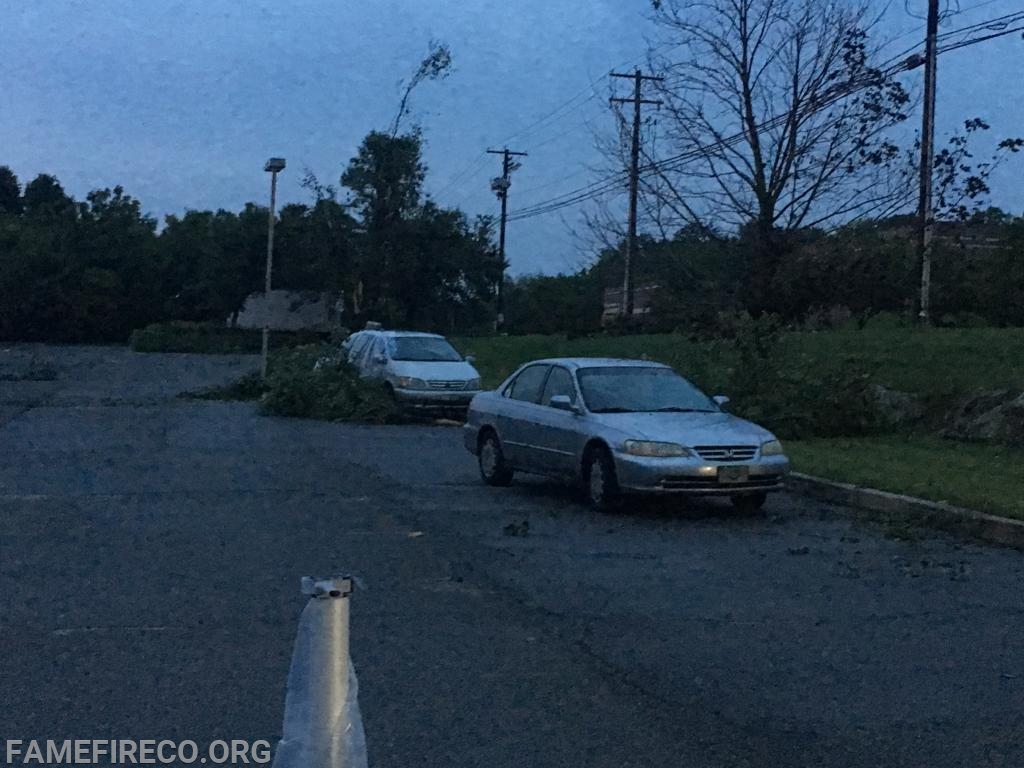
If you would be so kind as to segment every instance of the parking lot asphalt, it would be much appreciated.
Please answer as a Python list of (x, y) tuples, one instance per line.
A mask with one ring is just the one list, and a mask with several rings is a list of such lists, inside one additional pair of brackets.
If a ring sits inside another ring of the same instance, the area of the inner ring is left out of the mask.
[(253, 358), (135, 354), (120, 348), (10, 346), (0, 350), (0, 729), (6, 739), (278, 739), (287, 670), (302, 600), (297, 581), (303, 575), (350, 571), (365, 585), (352, 599), (352, 649), (372, 766), (1018, 766), (1024, 764), (1024, 555), (935, 534), (860, 522), (837, 508), (783, 494), (770, 499), (766, 518), (740, 518), (720, 500), (630, 505), (611, 515), (582, 508), (567, 488), (527, 478), (504, 490), (482, 486), (456, 427), (369, 427), (261, 417), (251, 404), (186, 401), (175, 394), (229, 379), (255, 367)]

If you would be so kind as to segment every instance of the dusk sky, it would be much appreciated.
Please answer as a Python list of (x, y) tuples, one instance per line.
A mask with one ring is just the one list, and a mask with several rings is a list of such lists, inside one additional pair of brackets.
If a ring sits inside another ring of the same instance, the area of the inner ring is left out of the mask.
[[(258, 0), (34, 0), (0, 4), (0, 25), (5, 41), (0, 89), (0, 164), (10, 165), (24, 182), (41, 172), (53, 173), (79, 199), (93, 188), (122, 184), (156, 218), (190, 208), (239, 208), (247, 201), (266, 202), (269, 184), (261, 166), (270, 155), (286, 156), (289, 166), (281, 178), (282, 202), (308, 202), (309, 194), (298, 185), (305, 167), (333, 183), (367, 131), (388, 126), (400, 98), (399, 80), (408, 77), (434, 38), (451, 46), (455, 68), (447, 81), (426, 84), (413, 95), (411, 120), (421, 123), (427, 141), (428, 189), (444, 205), (459, 205), (472, 214), (498, 211), (488, 180), (499, 171), (499, 159), (483, 150), (504, 145), (530, 153), (514, 178), (510, 201), (513, 210), (582, 186), (595, 178), (588, 168), (598, 162), (591, 129), (614, 126), (606, 107), (607, 71), (641, 63), (652, 27), (647, 19), (649, 0), (297, 0), (269, 3)], [(1024, 40), (1017, 33), (942, 56), (939, 64), (938, 141), (969, 116), (983, 116), (993, 125), (985, 149), (999, 137), (1024, 135)], [(510, 224), (508, 253), (512, 273), (572, 271), (584, 256), (570, 230), (579, 220), (575, 209)], [(1018, 158), (997, 174), (992, 202), (1014, 213), (1024, 213), (1024, 158)], [(887, 10), (883, 32), (892, 39), (891, 54), (904, 50), (923, 34), (923, 22), (907, 13), (901, 0)], [(943, 24), (946, 31), (1019, 10), (1020, 0), (959, 0), (962, 11)], [(909, 8), (924, 14), (925, 0), (908, 0)], [(568, 103), (552, 120), (527, 128)], [(920, 68), (907, 81), (919, 88)]]

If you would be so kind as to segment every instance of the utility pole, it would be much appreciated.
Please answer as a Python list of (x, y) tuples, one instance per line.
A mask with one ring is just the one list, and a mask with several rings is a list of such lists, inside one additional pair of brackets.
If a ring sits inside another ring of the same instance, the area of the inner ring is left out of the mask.
[(929, 0), (925, 60), (925, 84), (921, 146), (919, 214), (919, 248), (921, 256), (921, 281), (919, 318), (924, 325), (930, 323), (930, 295), (932, 247), (934, 224), (933, 197), (933, 179), (937, 57), (937, 38), (939, 22), (939, 0)]
[(642, 85), (644, 81), (661, 81), (665, 78), (643, 74), (639, 68), (632, 74), (611, 73), (611, 77), (629, 78), (634, 80), (634, 94), (632, 98), (611, 98), (610, 103), (632, 103), (634, 108), (633, 115), (629, 198), (629, 212), (627, 246), (624, 264), (623, 289), (623, 315), (628, 321), (632, 319), (633, 311), (633, 294), (632, 271), (637, 252), (637, 217), (641, 115), (641, 104), (661, 105), (663, 101), (642, 99)]
[(511, 184), (510, 178), (511, 172), (519, 168), (519, 163), (510, 159), (516, 156), (528, 156), (525, 152), (511, 151), (506, 147), (500, 150), (487, 149), (487, 153), (502, 155), (502, 176), (492, 180), (491, 187), (501, 201), (499, 244), (500, 273), (497, 286), (496, 299), (497, 304), (494, 328), (495, 332), (500, 332), (504, 325), (504, 301), (503, 297), (504, 281), (508, 190)]

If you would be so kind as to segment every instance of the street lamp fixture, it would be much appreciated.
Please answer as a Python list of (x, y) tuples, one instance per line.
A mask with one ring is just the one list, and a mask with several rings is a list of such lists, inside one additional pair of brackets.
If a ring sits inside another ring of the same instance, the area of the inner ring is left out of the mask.
[(261, 365), (261, 376), (266, 379), (268, 364), (269, 340), (271, 309), (271, 283), (273, 255), (274, 232), (276, 201), (277, 174), (287, 166), (284, 158), (273, 157), (267, 160), (264, 167), (265, 171), (271, 173), (271, 189), (268, 225), (267, 255), (265, 273), (265, 317), (262, 338)]

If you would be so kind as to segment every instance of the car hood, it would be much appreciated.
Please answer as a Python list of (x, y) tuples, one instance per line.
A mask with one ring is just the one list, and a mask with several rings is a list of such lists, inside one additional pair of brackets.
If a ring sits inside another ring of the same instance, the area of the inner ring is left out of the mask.
[(390, 371), (396, 376), (420, 378), (425, 380), (458, 381), (464, 381), (475, 378), (479, 378), (480, 374), (470, 363), (463, 361), (446, 362), (442, 361), (391, 361)]
[(753, 423), (724, 412), (710, 413), (635, 413), (591, 414), (597, 422), (620, 433), (623, 439), (644, 439), (654, 441), (679, 443), (686, 446), (705, 445), (758, 445), (775, 437), (769, 431)]

